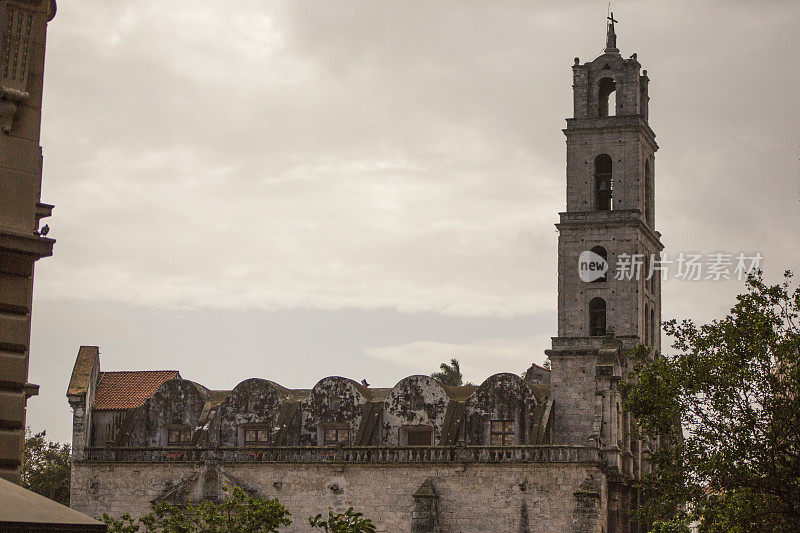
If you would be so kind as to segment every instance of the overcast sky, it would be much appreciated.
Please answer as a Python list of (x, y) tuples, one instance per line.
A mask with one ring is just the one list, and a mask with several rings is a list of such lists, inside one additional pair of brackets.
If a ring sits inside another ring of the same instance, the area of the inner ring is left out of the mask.
[[(79, 344), (100, 345), (103, 370), (172, 369), (211, 388), (228, 389), (249, 376), (266, 377), (289, 387), (309, 387), (332, 373), (389, 387), (408, 374), (433, 372), (441, 361), (458, 356), (468, 379), (479, 382), (496, 371), (519, 372), (543, 358), (556, 327), (556, 222), (565, 205), (565, 118), (571, 115), (572, 59), (590, 60), (603, 53), (607, 4), (602, 1), (424, 1), (62, 1), (48, 32), (42, 143), (45, 156), (42, 201), (57, 205), (49, 222), (56, 252), (37, 264), (30, 375), (42, 392), (29, 402), (29, 425), (68, 442), (72, 420), (64, 392)], [(619, 48), (625, 58), (635, 51), (650, 77), (650, 121), (661, 147), (656, 157), (657, 223), (668, 252), (761, 252), (770, 279), (800, 264), (797, 239), (800, 178), (799, 3), (795, 1), (670, 1), (615, 2)], [(742, 283), (668, 279), (664, 284), (663, 316), (711, 320), (729, 309)]]

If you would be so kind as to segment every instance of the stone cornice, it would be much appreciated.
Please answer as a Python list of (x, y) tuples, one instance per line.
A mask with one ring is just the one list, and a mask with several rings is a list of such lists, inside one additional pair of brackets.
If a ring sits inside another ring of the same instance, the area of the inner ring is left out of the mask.
[(28, 254), (34, 255), (38, 258), (51, 256), (53, 251), (53, 246), (56, 240), (31, 234), (22, 234), (4, 229), (0, 229), (0, 248)]
[(566, 119), (568, 127), (562, 130), (567, 137), (577, 134), (595, 134), (599, 131), (606, 132), (623, 131), (628, 132), (633, 131), (642, 133), (649, 143), (651, 143), (654, 152), (658, 150), (658, 145), (655, 139), (656, 135), (642, 115), (616, 115), (618, 116), (586, 118), (570, 118)]
[(555, 225), (558, 230), (573, 228), (596, 227), (618, 227), (622, 226), (635, 227), (649, 238), (659, 251), (665, 247), (660, 240), (661, 234), (653, 229), (644, 222), (641, 212), (635, 208), (626, 210), (596, 211), (572, 211), (559, 213), (560, 222)]

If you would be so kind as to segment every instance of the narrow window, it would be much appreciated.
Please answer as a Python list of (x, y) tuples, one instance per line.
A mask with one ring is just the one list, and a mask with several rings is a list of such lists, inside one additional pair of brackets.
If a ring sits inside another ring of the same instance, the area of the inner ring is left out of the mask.
[(613, 186), (612, 173), (612, 162), (611, 157), (606, 154), (600, 154), (595, 160), (595, 200), (596, 210), (603, 211), (612, 209), (612, 190)]
[(645, 161), (645, 168), (644, 183), (645, 187), (644, 198), (645, 215), (646, 223), (652, 227), (654, 225), (652, 204), (654, 200), (653, 191), (653, 182), (651, 174), (649, 161)]
[(606, 77), (601, 79), (598, 84), (598, 116), (601, 117), (616, 116), (616, 104), (615, 83), (613, 78)]
[(606, 303), (603, 299), (598, 297), (591, 300), (589, 304), (590, 332), (590, 336), (602, 336), (606, 334)]
[[(607, 252), (605, 248), (601, 246), (595, 246), (590, 250), (594, 253), (598, 255), (604, 259), (608, 264), (608, 259)], [(608, 270), (602, 277), (601, 277), (593, 281), (595, 282), (607, 282), (607, 276)]]
[(650, 318), (649, 307), (646, 303), (645, 307), (644, 318), (645, 319), (643, 340), (645, 345), (651, 345), (650, 338)]
[(432, 432), (431, 428), (417, 427), (419, 428), (406, 428), (407, 446), (428, 446), (432, 445)]
[[(650, 290), (651, 294), (655, 295), (656, 289), (656, 277), (658, 273), (654, 271), (652, 276), (651, 276), (649, 281), (650, 285)], [(655, 257), (651, 255), (652, 261), (656, 261)]]
[[(654, 271), (653, 275), (651, 278), (651, 293), (655, 295), (657, 290), (658, 277), (662, 274), (659, 270), (658, 272)], [(652, 254), (652, 260), (656, 262), (657, 265), (660, 260), (660, 255)]]
[(345, 445), (349, 444), (349, 428), (326, 428), (324, 431), (324, 446)]
[(656, 322), (655, 317), (654, 308), (651, 308), (650, 312), (651, 334), (652, 345), (655, 346), (656, 344), (656, 340), (660, 332), (660, 327)]
[(494, 446), (507, 446), (516, 444), (515, 440), (514, 421), (505, 419), (507, 420), (491, 420), (491, 434), (490, 443)]

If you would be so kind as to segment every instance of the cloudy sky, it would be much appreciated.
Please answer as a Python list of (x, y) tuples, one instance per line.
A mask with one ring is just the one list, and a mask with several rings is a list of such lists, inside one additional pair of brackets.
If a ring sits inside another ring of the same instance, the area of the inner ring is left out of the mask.
[[(42, 142), (45, 158), (42, 200), (56, 205), (49, 234), (57, 239), (55, 254), (37, 265), (30, 373), (42, 393), (29, 402), (29, 424), (60, 440), (70, 439), (71, 415), (64, 394), (78, 345), (100, 345), (102, 369), (173, 369), (211, 388), (231, 388), (244, 378), (260, 375), (290, 387), (309, 387), (325, 375), (339, 374), (387, 387), (411, 373), (430, 373), (444, 360), (458, 356), (469, 380), (478, 381), (497, 371), (522, 371), (532, 362), (542, 362), (556, 323), (556, 220), (565, 203), (564, 119), (571, 114), (571, 65), (603, 53), (607, 4), (602, 1), (435, 1), (138, 1), (63, 1), (48, 33)], [(657, 155), (657, 224), (668, 252), (761, 252), (770, 279), (800, 264), (797, 240), (800, 177), (799, 2), (673, 1), (615, 1), (619, 46), (625, 58), (635, 51), (651, 79), (651, 122), (661, 148)], [(668, 279), (664, 285), (664, 316), (709, 320), (728, 310), (742, 283)]]

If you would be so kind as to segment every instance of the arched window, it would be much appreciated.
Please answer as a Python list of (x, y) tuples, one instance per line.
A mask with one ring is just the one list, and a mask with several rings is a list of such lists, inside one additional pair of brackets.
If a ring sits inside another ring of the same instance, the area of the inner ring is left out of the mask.
[(616, 116), (616, 100), (615, 89), (616, 87), (613, 78), (605, 77), (600, 80), (598, 84), (598, 117)]
[(593, 299), (589, 302), (589, 319), (590, 325), (589, 332), (591, 336), (602, 336), (606, 334), (606, 302), (601, 298), (598, 297)]
[(653, 216), (653, 203), (654, 199), (653, 192), (653, 182), (651, 174), (649, 161), (645, 161), (644, 184), (645, 188), (644, 195), (644, 207), (646, 223), (652, 227), (654, 225)]
[(610, 156), (606, 154), (601, 154), (595, 158), (595, 206), (597, 211), (612, 210), (612, 161)]
[[(603, 258), (606, 262), (608, 264), (607, 252), (605, 248), (601, 246), (595, 246), (590, 251), (598, 255)], [(607, 282), (607, 276), (608, 270), (602, 277), (600, 277), (592, 282)]]

